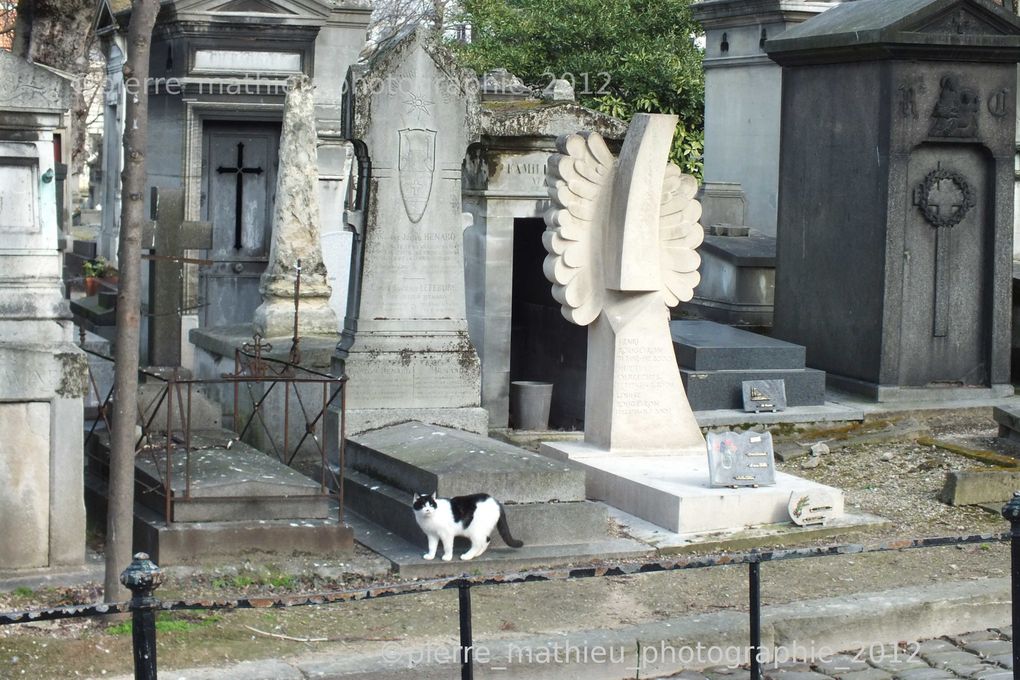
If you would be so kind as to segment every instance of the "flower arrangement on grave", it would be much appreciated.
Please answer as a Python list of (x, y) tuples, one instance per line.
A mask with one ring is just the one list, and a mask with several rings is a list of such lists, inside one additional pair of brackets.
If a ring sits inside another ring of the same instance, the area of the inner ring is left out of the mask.
[(104, 257), (100, 256), (93, 260), (87, 261), (82, 265), (83, 274), (85, 278), (85, 290), (87, 295), (94, 295), (98, 289), (98, 280), (102, 279), (111, 283), (116, 283), (119, 279), (117, 269), (108, 261)]

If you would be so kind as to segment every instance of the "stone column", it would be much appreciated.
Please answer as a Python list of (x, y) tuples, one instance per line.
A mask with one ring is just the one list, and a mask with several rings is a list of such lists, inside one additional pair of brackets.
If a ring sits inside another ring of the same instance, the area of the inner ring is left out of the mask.
[(264, 337), (291, 335), (294, 330), (295, 279), (299, 260), (301, 264), (299, 331), (299, 335), (335, 334), (340, 330), (336, 315), (329, 303), (330, 291), (321, 250), (315, 117), (312, 83), (305, 75), (289, 79), (280, 146), (279, 163), (270, 252), (270, 262), (261, 280), (262, 305), (255, 312), (254, 327)]
[(85, 535), (83, 460), (83, 398), (87, 383), (87, 365), (83, 353), (73, 344), (69, 309), (62, 295), (61, 254), (57, 249), (58, 233), (53, 135), (70, 103), (70, 87), (63, 78), (0, 50), (0, 433), (0, 569), (44, 568), (84, 563)]

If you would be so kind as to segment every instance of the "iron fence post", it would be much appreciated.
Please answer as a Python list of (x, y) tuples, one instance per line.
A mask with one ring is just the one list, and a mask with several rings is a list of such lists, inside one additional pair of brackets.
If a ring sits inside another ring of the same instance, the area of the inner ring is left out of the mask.
[(760, 680), (761, 676), (760, 662), (761, 658), (761, 600), (760, 577), (760, 561), (755, 560), (748, 562), (749, 605), (750, 669), (750, 680)]
[(458, 587), (459, 603), (460, 637), (461, 680), (473, 680), (473, 661), (471, 607), (470, 586), (466, 583), (461, 583)]
[(132, 611), (132, 640), (135, 674), (135, 680), (157, 680), (156, 636), (155, 615), (160, 603), (153, 593), (164, 581), (165, 576), (158, 566), (151, 561), (146, 553), (136, 553), (130, 566), (121, 573), (120, 582), (132, 592), (130, 607)]
[(1020, 491), (1015, 491), (1011, 500), (1002, 508), (1002, 516), (1010, 522), (1011, 568), (1011, 615), (1013, 629), (1012, 642), (1013, 670), (1015, 675), (1020, 667), (1020, 640), (1017, 636), (1020, 625), (1020, 610), (1017, 606), (1018, 594), (1020, 594)]

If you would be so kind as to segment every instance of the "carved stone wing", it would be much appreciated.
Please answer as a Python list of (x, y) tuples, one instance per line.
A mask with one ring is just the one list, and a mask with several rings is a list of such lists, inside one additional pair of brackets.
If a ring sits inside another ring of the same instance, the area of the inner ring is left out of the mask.
[(545, 216), (547, 228), (543, 235), (543, 242), (549, 254), (544, 261), (544, 274), (552, 284), (552, 295), (561, 305), (561, 312), (566, 319), (578, 325), (587, 325), (597, 318), (603, 307), (604, 286), (601, 279), (603, 242), (611, 201), (616, 161), (599, 134), (591, 132), (561, 136), (557, 142), (559, 153), (551, 156), (548, 162), (547, 185), (552, 204)]
[(689, 301), (693, 296), (694, 289), (700, 281), (699, 267), (700, 255), (695, 251), (704, 239), (703, 227), (698, 223), (702, 212), (700, 203), (694, 198), (698, 188), (697, 179), (685, 174), (674, 164), (669, 164), (664, 178), (660, 214), (661, 269), (663, 280), (663, 293), (667, 304), (670, 308), (682, 301)]

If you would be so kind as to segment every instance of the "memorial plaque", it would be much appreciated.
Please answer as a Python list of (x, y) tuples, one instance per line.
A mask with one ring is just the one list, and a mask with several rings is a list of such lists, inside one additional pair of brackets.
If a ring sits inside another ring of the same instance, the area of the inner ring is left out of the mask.
[(751, 412), (758, 413), (764, 411), (776, 412), (786, 409), (786, 401), (785, 382), (782, 378), (774, 380), (760, 380), (744, 381), (742, 385), (743, 403), (745, 412)]
[(799, 526), (812, 526), (825, 525), (834, 515), (837, 502), (830, 491), (821, 489), (809, 492), (795, 491), (791, 494), (789, 509), (792, 521)]
[(709, 433), (707, 437), (710, 483), (711, 487), (748, 487), (771, 486), (775, 484), (775, 469), (773, 445), (770, 432), (749, 431), (741, 433), (731, 431), (722, 433)]

